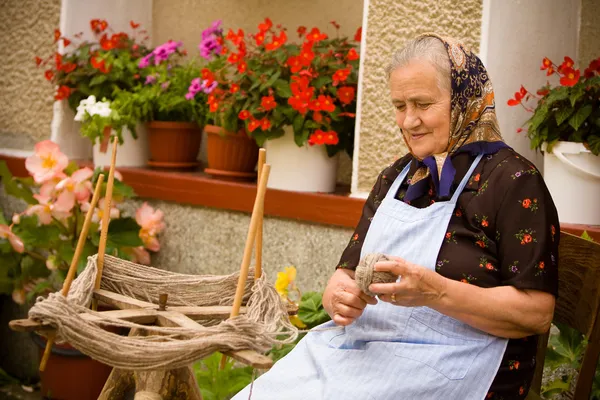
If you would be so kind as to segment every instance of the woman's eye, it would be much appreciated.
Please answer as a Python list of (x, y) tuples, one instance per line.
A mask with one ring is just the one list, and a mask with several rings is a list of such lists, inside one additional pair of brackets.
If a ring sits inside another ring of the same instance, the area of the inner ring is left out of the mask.
[(417, 106), (422, 109), (426, 109), (432, 104), (430, 103), (418, 103)]
[(403, 111), (404, 110), (406, 106), (402, 104), (400, 105), (395, 105), (395, 108), (400, 111)]

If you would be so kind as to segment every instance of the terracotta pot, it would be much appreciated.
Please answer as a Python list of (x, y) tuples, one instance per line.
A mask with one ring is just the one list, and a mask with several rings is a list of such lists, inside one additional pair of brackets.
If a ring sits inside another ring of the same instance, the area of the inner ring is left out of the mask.
[[(48, 398), (66, 400), (94, 400), (98, 398), (113, 367), (108, 366), (90, 358), (67, 344), (54, 344), (44, 372), (40, 372), (41, 386), (41, 394)], [(46, 339), (36, 334), (32, 334), (33, 340), (39, 347), (40, 361), (44, 352)]]
[(244, 129), (234, 132), (227, 131), (220, 127), (212, 125), (206, 125), (204, 129), (207, 134), (207, 149), (208, 167), (204, 171), (211, 175), (234, 178), (249, 179), (256, 176), (255, 169), (258, 158), (258, 147), (253, 138), (249, 137)]
[(175, 122), (153, 121), (147, 124), (150, 155), (149, 165), (160, 167), (172, 167), (176, 168), (197, 166), (199, 163), (197, 159), (199, 153), (202, 131), (196, 123), (184, 122)]

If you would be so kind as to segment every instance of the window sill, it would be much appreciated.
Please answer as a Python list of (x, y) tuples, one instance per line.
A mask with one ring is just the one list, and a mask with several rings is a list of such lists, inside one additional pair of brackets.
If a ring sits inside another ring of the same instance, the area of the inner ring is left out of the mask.
[[(117, 168), (123, 176), (124, 182), (131, 186), (139, 197), (161, 200), (184, 204), (202, 206), (233, 211), (252, 212), (256, 189), (256, 183), (242, 183), (217, 179), (200, 172), (180, 172), (162, 171), (145, 168)], [(265, 215), (349, 228), (354, 228), (358, 222), (366, 199), (348, 197), (347, 188), (340, 187), (337, 193), (330, 194), (297, 192), (267, 189), (265, 200)], [(600, 226), (570, 224), (562, 223), (561, 230), (580, 236), (585, 230), (596, 242), (600, 242)], [(25, 166), (25, 158), (0, 154), (0, 160), (5, 160), (13, 175), (21, 177), (29, 176)]]
[[(223, 180), (211, 177), (201, 172), (176, 172), (143, 168), (129, 168), (119, 167), (118, 171), (122, 174), (124, 182), (131, 186), (139, 197), (168, 201), (184, 204), (202, 206), (234, 211), (252, 212), (256, 191), (256, 184)], [(265, 215), (336, 226), (354, 228), (360, 217), (365, 199), (349, 197), (347, 189), (341, 186), (335, 194), (297, 192), (268, 189), (265, 198)], [(5, 160), (14, 176), (28, 176), (24, 163), (24, 158), (4, 155), (0, 154), (0, 160)], [(89, 162), (80, 163), (89, 166)]]

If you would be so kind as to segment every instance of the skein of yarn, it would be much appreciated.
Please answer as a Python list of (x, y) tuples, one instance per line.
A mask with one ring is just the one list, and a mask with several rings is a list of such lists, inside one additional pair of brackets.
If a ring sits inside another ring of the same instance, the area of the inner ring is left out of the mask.
[(397, 281), (397, 276), (388, 272), (377, 272), (373, 270), (375, 264), (380, 261), (387, 261), (391, 259), (380, 253), (370, 253), (361, 259), (355, 271), (355, 280), (362, 291), (371, 296), (377, 295), (368, 290), (371, 283), (389, 283)]

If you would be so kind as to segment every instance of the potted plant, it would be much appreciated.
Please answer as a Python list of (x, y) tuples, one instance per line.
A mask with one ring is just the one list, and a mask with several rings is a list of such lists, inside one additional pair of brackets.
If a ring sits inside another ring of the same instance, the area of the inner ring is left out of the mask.
[[(47, 80), (57, 87), (55, 97), (57, 101), (66, 100), (70, 109), (75, 113), (81, 104), (92, 96), (99, 101), (102, 100), (113, 101), (118, 90), (131, 90), (142, 82), (145, 77), (137, 68), (137, 60), (150, 52), (145, 43), (148, 33), (131, 20), (130, 25), (132, 29), (131, 36), (124, 32), (114, 32), (105, 20), (94, 19), (89, 22), (94, 40), (82, 40), (83, 33), (78, 33), (73, 39), (62, 36), (59, 30), (55, 30), (54, 41), (62, 45), (62, 53), (57, 52), (44, 59), (36, 56), (36, 62), (39, 67), (45, 68), (44, 74)], [(134, 129), (130, 126), (122, 127), (130, 134), (122, 135), (120, 129), (118, 134), (121, 147), (117, 160), (118, 166), (137, 166), (144, 165), (147, 157), (145, 132), (141, 129)], [(99, 133), (89, 129), (81, 133), (90, 139), (94, 145), (94, 161), (96, 165), (108, 165), (110, 158), (107, 149), (110, 136), (117, 134), (108, 130)], [(135, 139), (140, 139), (136, 144)]]
[[(544, 176), (549, 189), (556, 204), (561, 222), (600, 225), (600, 209), (596, 205), (600, 192), (600, 58), (592, 61), (582, 75), (579, 69), (575, 69), (573, 60), (565, 56), (563, 63), (559, 66), (547, 58), (543, 59), (541, 70), (545, 70), (547, 75), (559, 78), (559, 85), (552, 86), (549, 82), (533, 94), (522, 86), (508, 102), (510, 106), (521, 105), (534, 115), (525, 123), (525, 129), (530, 140), (532, 148), (544, 151)], [(580, 198), (577, 207), (573, 207), (572, 194), (577, 192)]]
[[(297, 29), (299, 44), (289, 43), (286, 29), (273, 23), (268, 18), (258, 26), (258, 32), (247, 38), (242, 30), (235, 32), (230, 29), (226, 35), (217, 36), (218, 52), (208, 67), (218, 83), (218, 87), (208, 99), (209, 111), (218, 115), (218, 120), (226, 130), (234, 132), (243, 126), (259, 145), (267, 147), (267, 161), (272, 167), (268, 187), (289, 190), (330, 192), (334, 190), (337, 165), (336, 153), (343, 150), (352, 156), (359, 58), (355, 45), (345, 37), (330, 38), (315, 27), (309, 32), (302, 26)], [(337, 31), (340, 25), (332, 21)], [(358, 31), (355, 40), (359, 39)]]
[(201, 65), (194, 59), (183, 62), (182, 57), (188, 53), (181, 49), (182, 42), (169, 41), (157, 47), (150, 53), (139, 61), (138, 68), (146, 76), (144, 84), (131, 91), (120, 91), (117, 96), (117, 111), (122, 115), (133, 115), (141, 121), (146, 122), (149, 132), (150, 159), (148, 165), (167, 168), (181, 168), (194, 167), (199, 164), (197, 160), (200, 147), (202, 129), (206, 116), (206, 90), (191, 96), (192, 89), (195, 89), (195, 80), (190, 88), (190, 83), (200, 75)]
[[(193, 91), (194, 84), (201, 87), (204, 92), (210, 94), (207, 98), (209, 109), (207, 115), (207, 123), (204, 129), (207, 136), (207, 149), (208, 167), (204, 170), (208, 174), (224, 178), (239, 179), (247, 179), (256, 176), (255, 169), (258, 158), (258, 147), (254, 139), (249, 136), (245, 128), (237, 123), (237, 117), (227, 118), (234, 112), (232, 107), (218, 107), (213, 98), (223, 98), (223, 89), (217, 86), (227, 86), (228, 80), (228, 65), (226, 57), (220, 57), (221, 53), (228, 50), (223, 45), (223, 38), (220, 19), (202, 32), (202, 40), (199, 46), (201, 56), (210, 62), (208, 66), (201, 71), (201, 76), (191, 83), (189, 96), (196, 96), (199, 90)], [(233, 84), (230, 88), (230, 93), (234, 95), (237, 85)], [(232, 96), (228, 99), (234, 103), (237, 99)]]
[[(63, 154), (55, 143), (47, 140), (36, 144), (34, 154), (26, 159), (26, 167), (32, 177), (26, 178), (14, 178), (4, 162), (0, 162), (0, 175), (7, 193), (26, 202), (27, 206), (22, 212), (16, 213), (8, 222), (0, 212), (0, 294), (10, 294), (15, 302), (19, 304), (30, 302), (36, 297), (60, 289), (72, 259), (85, 216), (90, 206), (93, 188), (100, 172), (85, 168), (80, 168)], [(150, 251), (157, 251), (161, 248), (157, 236), (164, 228), (161, 210), (155, 210), (145, 203), (139, 208), (134, 216), (125, 216), (118, 207), (123, 200), (134, 195), (132, 189), (120, 181), (119, 174), (115, 175), (108, 239), (106, 252), (142, 264), (150, 264)], [(51, 379), (58, 364), (69, 370), (59, 372), (64, 376), (70, 376), (73, 382), (94, 377), (98, 393), (111, 370), (71, 349), (66, 351), (56, 347), (49, 361), (55, 365), (41, 375), (43, 394), (64, 398), (62, 388), (55, 385), (65, 380)], [(100, 220), (104, 201), (102, 197), (92, 219), (92, 224), (78, 266), (78, 272), (85, 268), (88, 256), (97, 253), (100, 239)], [(89, 377), (79, 376), (80, 372), (89, 368), (95, 369), (96, 373), (88, 373)], [(85, 392), (89, 391), (88, 385), (79, 385)], [(89, 398), (83, 395), (75, 398)]]

